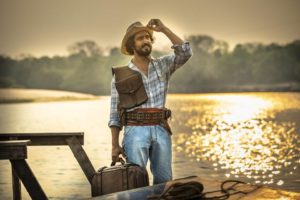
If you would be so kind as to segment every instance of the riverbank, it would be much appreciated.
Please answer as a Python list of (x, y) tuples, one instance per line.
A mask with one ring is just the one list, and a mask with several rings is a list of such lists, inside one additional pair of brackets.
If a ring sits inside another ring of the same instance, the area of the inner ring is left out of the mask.
[(14, 88), (6, 89), (2, 88), (4, 89), (0, 89), (0, 103), (14, 103), (35, 102), (42, 102), (61, 101), (65, 101), (86, 100), (91, 100), (99, 98), (99, 97), (94, 95), (81, 93), (64, 91), (53, 90), (37, 89), (24, 89)]
[[(14, 103), (37, 102), (67, 101), (86, 100), (93, 100), (101, 97), (96, 95), (91, 94), (57, 90), (37, 89), (15, 88), (0, 88), (0, 103)], [(215, 87), (203, 86), (196, 91), (191, 90), (187, 88), (184, 93), (172, 91), (170, 88), (169, 94), (188, 94), (211, 93), (232, 93), (255, 92), (300, 92), (300, 83), (282, 83), (284, 84), (270, 85), (253, 85), (231, 86)]]

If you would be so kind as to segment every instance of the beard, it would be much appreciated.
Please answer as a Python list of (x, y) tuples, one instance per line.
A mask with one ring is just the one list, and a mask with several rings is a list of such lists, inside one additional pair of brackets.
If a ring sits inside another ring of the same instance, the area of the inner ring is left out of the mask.
[[(134, 51), (140, 56), (148, 56), (150, 55), (152, 50), (152, 46), (148, 44), (144, 44), (141, 48), (137, 49), (139, 48), (134, 47)], [(147, 45), (148, 49), (143, 48), (146, 47)]]

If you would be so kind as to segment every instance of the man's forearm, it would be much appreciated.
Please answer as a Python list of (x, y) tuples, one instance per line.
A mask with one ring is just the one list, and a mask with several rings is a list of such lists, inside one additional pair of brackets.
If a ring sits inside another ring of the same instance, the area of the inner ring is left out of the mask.
[(174, 33), (167, 27), (165, 27), (162, 31), (171, 41), (173, 44), (177, 44), (179, 45), (183, 44), (184, 41), (178, 36)]
[(113, 126), (111, 127), (112, 141), (112, 146), (114, 147), (119, 146), (119, 138), (120, 128), (115, 126)]

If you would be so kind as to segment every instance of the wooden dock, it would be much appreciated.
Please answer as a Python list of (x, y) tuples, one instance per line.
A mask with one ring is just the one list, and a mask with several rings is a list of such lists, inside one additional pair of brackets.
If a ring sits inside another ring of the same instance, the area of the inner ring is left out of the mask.
[[(12, 171), (13, 200), (21, 200), (21, 182), (23, 183), (31, 198), (35, 200), (41, 200), (48, 199), (45, 193), (27, 162), (26, 161), (28, 153), (27, 146), (53, 146), (68, 145), (90, 184), (92, 183), (92, 178), (95, 173), (95, 170), (82, 146), (84, 143), (84, 132), (66, 132), (62, 133), (0, 133), (0, 160), (10, 160)], [(175, 182), (198, 181), (204, 185), (204, 192), (220, 190), (221, 181), (209, 180), (198, 177), (191, 177), (187, 178), (175, 180), (169, 182), (146, 187), (109, 194), (91, 198), (91, 200), (114, 200), (116, 199), (129, 200), (133, 199), (146, 200), (148, 195), (160, 195)], [(238, 186), (237, 189), (241, 191), (247, 191), (249, 192), (232, 195), (227, 199), (231, 200), (240, 199), (244, 200), (257, 199), (263, 200), (272, 199), (279, 199), (300, 200), (300, 193), (287, 191), (278, 189), (261, 186), (247, 184)]]
[(12, 176), (13, 198), (15, 200), (21, 200), (21, 191), (20, 178), (21, 180), (32, 199), (42, 200), (47, 198), (37, 179), (34, 175), (30, 167), (27, 163), (25, 159), (27, 159), (27, 146), (55, 146), (68, 145), (70, 148), (74, 156), (78, 162), (88, 181), (91, 183), (95, 170), (82, 146), (84, 143), (84, 132), (66, 132), (62, 133), (0, 133), (0, 160), (10, 160), (12, 169)]
[(13, 199), (21, 199), (21, 191), (20, 178), (28, 192), (32, 199), (39, 199), (43, 200), (47, 199), (46, 195), (28, 164), (25, 159), (27, 158), (27, 145), (30, 144), (30, 140), (13, 140), (11, 141), (0, 141), (0, 159), (2, 160), (6, 159), (10, 160), (11, 165), (12, 169)]

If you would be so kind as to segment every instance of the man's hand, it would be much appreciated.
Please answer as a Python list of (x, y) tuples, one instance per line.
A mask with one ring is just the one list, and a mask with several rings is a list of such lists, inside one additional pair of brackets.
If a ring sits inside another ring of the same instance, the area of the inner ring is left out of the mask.
[(147, 27), (157, 32), (163, 32), (166, 28), (166, 26), (162, 23), (160, 19), (152, 19), (148, 22)]
[(174, 44), (180, 45), (183, 44), (183, 40), (175, 34), (167, 27), (162, 23), (160, 19), (152, 19), (148, 22), (147, 27), (150, 29), (155, 31), (164, 33), (171, 41)]
[(125, 158), (124, 150), (118, 145), (116, 146), (112, 146), (112, 161), (115, 162), (119, 162), (120, 160), (120, 155), (121, 155)]
[(119, 136), (120, 128), (115, 126), (113, 126), (111, 127), (112, 139), (112, 150), (111, 154), (112, 156), (112, 161), (115, 162), (119, 162), (120, 160), (120, 155), (121, 153), (124, 158), (125, 158), (125, 154), (123, 150), (119, 144)]

